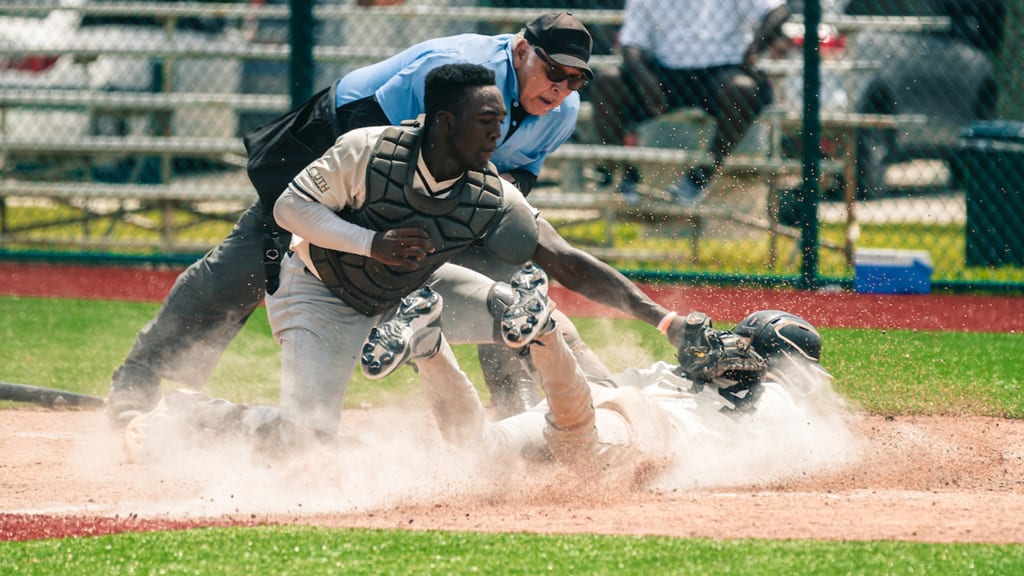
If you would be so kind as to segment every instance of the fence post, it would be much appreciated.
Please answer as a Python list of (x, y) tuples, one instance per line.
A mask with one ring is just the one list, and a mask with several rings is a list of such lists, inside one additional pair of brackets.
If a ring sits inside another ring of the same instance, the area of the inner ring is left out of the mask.
[(297, 108), (313, 94), (314, 72), (314, 66), (313, 55), (315, 23), (313, 13), (313, 0), (290, 0), (290, 17), (289, 21), (290, 41), (289, 75), (291, 104), (293, 109)]
[(816, 288), (818, 281), (818, 238), (819, 226), (817, 214), (819, 192), (820, 148), (820, 61), (818, 29), (821, 18), (820, 0), (806, 0), (805, 5), (804, 23), (803, 118), (801, 209), (801, 288), (808, 290)]

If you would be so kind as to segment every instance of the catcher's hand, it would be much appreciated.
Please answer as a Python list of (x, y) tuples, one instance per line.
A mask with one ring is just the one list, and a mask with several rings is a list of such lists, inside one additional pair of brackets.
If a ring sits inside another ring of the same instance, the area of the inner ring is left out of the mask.
[(720, 378), (751, 386), (760, 382), (767, 371), (767, 363), (759, 354), (750, 347), (749, 340), (731, 332), (713, 329), (710, 319), (704, 313), (694, 312), (687, 316), (681, 345), (679, 347), (677, 357), (680, 372), (694, 383), (695, 391)]

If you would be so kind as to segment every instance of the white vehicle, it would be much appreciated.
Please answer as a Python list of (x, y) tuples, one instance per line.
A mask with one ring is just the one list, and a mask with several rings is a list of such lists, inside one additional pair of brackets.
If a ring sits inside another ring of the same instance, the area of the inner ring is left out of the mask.
[[(888, 165), (915, 158), (936, 158), (950, 161), (950, 170), (956, 169), (957, 140), (960, 130), (976, 120), (994, 120), (999, 93), (993, 62), (1005, 35), (1006, 0), (822, 0), (826, 15), (884, 18), (892, 17), (949, 18), (949, 27), (891, 30), (864, 29), (844, 35), (833, 27), (822, 25), (818, 32), (823, 60), (875, 63), (873, 67), (840, 71), (823, 66), (820, 97), (822, 110), (829, 111), (916, 115), (927, 117), (927, 123), (909, 125), (898, 130), (863, 129), (857, 134), (858, 192), (868, 198), (887, 194), (884, 178)], [(802, 78), (788, 78), (785, 88), (788, 106), (799, 107), (802, 100)], [(791, 24), (787, 26), (788, 35), (801, 43), (804, 35), (803, 25)], [(791, 10), (802, 14), (802, 0), (790, 0)], [(960, 176), (954, 172), (954, 185), (960, 185)], [(793, 59), (803, 58), (798, 50), (794, 50)]]

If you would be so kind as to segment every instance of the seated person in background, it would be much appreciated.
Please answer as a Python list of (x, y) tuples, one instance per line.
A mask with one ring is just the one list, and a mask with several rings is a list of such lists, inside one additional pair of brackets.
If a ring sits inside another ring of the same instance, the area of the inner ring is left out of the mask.
[[(747, 132), (760, 112), (773, 98), (767, 78), (753, 68), (756, 56), (784, 37), (781, 28), (790, 15), (785, 0), (744, 0), (723, 4), (715, 0), (626, 0), (625, 19), (618, 38), (623, 64), (619, 67), (604, 67), (597, 70), (592, 100), (597, 134), (604, 144), (624, 145), (627, 136), (640, 123), (680, 107), (701, 107), (715, 119), (715, 132), (710, 147), (712, 164), (695, 167), (668, 188), (670, 195), (679, 202), (689, 204), (699, 201), (713, 175)], [(638, 199), (639, 170), (628, 165), (618, 189), (631, 204)]]

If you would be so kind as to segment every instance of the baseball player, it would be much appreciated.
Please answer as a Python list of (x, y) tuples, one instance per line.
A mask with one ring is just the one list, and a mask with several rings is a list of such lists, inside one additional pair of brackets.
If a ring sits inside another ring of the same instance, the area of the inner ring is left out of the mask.
[[(528, 266), (513, 278), (517, 296), (502, 316), (501, 332), (508, 347), (528, 351), (547, 399), (526, 412), (488, 423), (475, 388), (458, 366), (443, 333), (418, 320), (435, 316), (442, 300), (425, 289), (413, 299), (421, 305), (408, 307), (410, 314), (393, 318), (371, 332), (361, 362), (363, 373), (375, 379), (390, 371), (380, 369), (376, 350), (397, 351), (400, 362), (415, 361), (443, 437), (462, 446), (480, 446), (501, 459), (520, 454), (545, 455), (590, 470), (631, 463), (666, 462), (677, 456), (680, 448), (706, 432), (706, 419), (721, 416), (740, 417), (758, 410), (780, 410), (794, 406), (790, 394), (808, 395), (831, 377), (820, 366), (821, 339), (813, 325), (794, 315), (776, 310), (759, 311), (742, 320), (733, 331), (715, 330), (706, 315), (696, 312), (687, 315), (676, 367), (660, 362), (646, 370), (630, 370), (593, 382), (582, 373), (549, 312), (544, 273)], [(528, 337), (523, 337), (523, 326), (531, 326)]]
[[(427, 114), (415, 124), (358, 129), (347, 132), (325, 154), (295, 177), (275, 206), (275, 216), (284, 227), (294, 233), (288, 254), (284, 256), (280, 288), (266, 300), (271, 329), (282, 350), (280, 418), (288, 432), (282, 440), (296, 447), (335, 438), (343, 399), (364, 338), (384, 313), (396, 307), (402, 298), (429, 281), (457, 302), (461, 291), (480, 302), (458, 332), (478, 336), (480, 342), (492, 341), (496, 330), (487, 315), (493, 279), (448, 263), (457, 254), (479, 243), (497, 261), (521, 264), (535, 254), (538, 243), (536, 213), (514, 185), (499, 177), (490, 159), (498, 143), (506, 110), (492, 70), (473, 64), (444, 64), (428, 72), (424, 98)], [(462, 289), (473, 280), (483, 290)], [(459, 327), (456, 317), (449, 324)]]
[[(273, 216), (276, 202), (294, 176), (323, 154), (345, 131), (364, 126), (393, 125), (424, 113), (423, 79), (430, 70), (447, 63), (476, 63), (493, 71), (508, 114), (501, 121), (501, 135), (490, 158), (503, 179), (513, 183), (524, 195), (529, 192), (547, 155), (573, 134), (579, 107), (578, 90), (593, 76), (588, 65), (591, 35), (577, 18), (563, 12), (546, 14), (527, 24), (521, 33), (492, 36), (468, 34), (432, 40), (418, 44), (382, 62), (350, 73), (291, 113), (247, 136), (248, 174), (261, 198), (243, 214), (228, 238), (180, 275), (157, 315), (139, 333), (123, 365), (114, 372), (106, 410), (113, 424), (122, 424), (158, 403), (162, 377), (200, 390), (224, 350), (263, 299), (265, 285), (269, 294), (276, 290), (283, 255), (289, 244), (290, 232), (279, 227)], [(659, 328), (676, 342), (683, 323), (613, 268), (566, 242), (545, 219), (536, 222), (549, 257), (542, 265), (557, 281), (593, 300), (624, 311)], [(494, 403), (507, 414), (520, 410), (522, 403), (517, 385), (524, 378), (517, 364), (500, 358), (486, 364), (500, 367), (503, 371), (485, 370)], [(506, 279), (515, 270), (475, 250), (466, 250), (460, 256), (468, 264), (496, 278)], [(571, 331), (566, 335), (587, 370), (596, 375), (607, 370)], [(560, 322), (560, 329), (571, 330), (570, 322)]]

